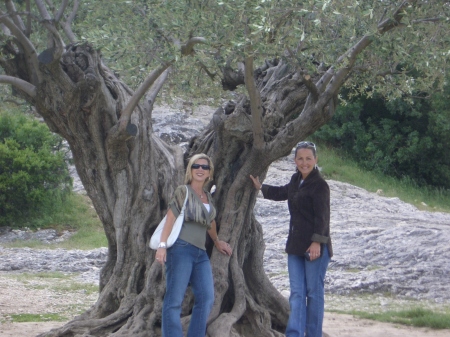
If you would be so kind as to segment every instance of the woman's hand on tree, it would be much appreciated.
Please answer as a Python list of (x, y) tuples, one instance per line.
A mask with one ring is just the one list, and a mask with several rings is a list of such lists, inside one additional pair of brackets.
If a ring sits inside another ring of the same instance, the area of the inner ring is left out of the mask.
[(254, 176), (250, 175), (250, 178), (253, 182), (255, 188), (259, 190), (261, 190), (262, 186), (262, 185), (259, 180), (259, 179), (258, 175), (257, 177), (252, 177)]
[(232, 252), (232, 248), (231, 247), (227, 242), (219, 240), (218, 240), (216, 241), (215, 242), (215, 246), (219, 252), (220, 252), (225, 255), (230, 256), (231, 256)]

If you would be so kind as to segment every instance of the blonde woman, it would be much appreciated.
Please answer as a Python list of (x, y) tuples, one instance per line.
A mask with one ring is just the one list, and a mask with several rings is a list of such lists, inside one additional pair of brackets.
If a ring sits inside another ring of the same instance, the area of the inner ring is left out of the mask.
[(166, 291), (163, 304), (162, 323), (162, 337), (183, 337), (180, 315), (182, 302), (187, 288), (190, 283), (195, 299), (187, 337), (203, 337), (206, 333), (206, 323), (214, 301), (214, 290), (212, 270), (205, 246), (206, 232), (210, 235), (216, 248), (223, 254), (230, 256), (232, 252), (230, 245), (220, 240), (217, 234), (215, 221), (216, 211), (212, 203), (212, 195), (204, 189), (205, 184), (213, 178), (214, 168), (211, 160), (206, 154), (197, 154), (192, 157), (188, 164), (185, 177), (185, 183), (187, 187), (188, 198), (185, 209), (183, 225), (179, 237), (172, 247), (166, 248), (166, 241), (172, 229), (174, 223), (181, 210), (186, 194), (186, 189), (184, 185), (178, 186), (170, 203), (165, 224), (161, 236), (160, 245), (156, 253), (156, 260), (166, 267)]

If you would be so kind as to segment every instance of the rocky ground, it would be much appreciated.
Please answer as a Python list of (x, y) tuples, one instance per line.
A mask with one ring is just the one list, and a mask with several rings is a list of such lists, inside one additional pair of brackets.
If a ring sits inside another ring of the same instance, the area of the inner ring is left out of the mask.
[[(331, 229), (335, 253), (326, 278), (326, 311), (324, 330), (332, 337), (390, 337), (400, 336), (423, 337), (450, 337), (450, 330), (433, 330), (404, 327), (358, 319), (348, 315), (340, 315), (330, 311), (345, 310), (379, 311), (419, 306), (429, 307), (437, 310), (450, 310), (450, 286), (448, 281), (450, 274), (450, 214), (420, 211), (396, 198), (389, 198), (340, 182), (328, 180), (332, 197)], [(90, 306), (96, 299), (95, 292), (85, 290), (97, 284), (99, 270), (106, 259), (106, 248), (89, 251), (54, 249), (5, 248), (3, 244), (8, 241), (37, 239), (49, 243), (63, 239), (50, 230), (34, 233), (23, 231), (4, 231), (0, 236), (0, 336), (30, 337), (64, 323), (60, 322), (26, 323), (12, 323), (12, 315), (23, 313), (35, 314), (56, 313), (68, 320)], [(288, 228), (288, 210), (285, 202), (273, 202), (258, 198), (255, 212), (264, 229), (266, 247), (264, 262), (267, 274), (283, 295), (289, 296), (289, 289), (284, 246)], [(182, 143), (179, 133), (193, 133), (192, 128), (206, 122), (208, 116), (201, 109), (192, 116), (167, 109), (155, 111), (155, 128), (166, 139), (178, 138)], [(276, 185), (287, 183), (294, 168), (291, 157), (279, 160), (271, 166), (265, 182)], [(183, 125), (179, 131), (175, 131), (174, 125)]]
[[(326, 288), (329, 293), (342, 295), (388, 293), (397, 297), (450, 305), (450, 262), (450, 247), (447, 243), (450, 239), (450, 214), (446, 213), (420, 211), (415, 207), (396, 198), (388, 198), (345, 183), (328, 180), (331, 192), (331, 230), (335, 254), (330, 265), (326, 282)], [(269, 201), (261, 198), (257, 200), (256, 212), (263, 226), (267, 245), (265, 257), (268, 273), (278, 274), (287, 268), (283, 249), (288, 230), (289, 217), (286, 203)], [(269, 184), (278, 184), (287, 183), (293, 168), (292, 159), (286, 158), (277, 162), (271, 167), (265, 182)], [(273, 280), (279, 289), (288, 289), (288, 282), (283, 278)], [(279, 261), (272, 265), (269, 260)]]

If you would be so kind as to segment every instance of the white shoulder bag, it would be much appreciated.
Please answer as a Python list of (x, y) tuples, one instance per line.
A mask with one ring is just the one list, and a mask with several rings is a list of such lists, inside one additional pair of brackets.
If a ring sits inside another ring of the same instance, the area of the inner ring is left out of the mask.
[[(166, 242), (166, 247), (168, 248), (172, 246), (177, 239), (181, 230), (184, 219), (184, 213), (186, 205), (188, 198), (188, 189), (186, 185), (186, 196), (181, 210), (177, 218), (174, 223), (172, 230)], [(165, 224), (167, 218), (167, 214), (161, 221), (157, 227), (150, 240), (149, 245), (151, 249), (157, 250), (160, 243), (161, 234)]]

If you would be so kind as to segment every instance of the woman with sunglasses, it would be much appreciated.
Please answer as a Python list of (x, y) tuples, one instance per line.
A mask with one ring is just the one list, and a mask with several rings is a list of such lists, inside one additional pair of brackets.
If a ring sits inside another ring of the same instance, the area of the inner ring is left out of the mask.
[(181, 209), (186, 196), (186, 189), (185, 185), (178, 186), (170, 203), (167, 215), (167, 219), (161, 234), (160, 245), (156, 253), (156, 259), (161, 265), (165, 264), (166, 276), (166, 292), (164, 297), (162, 317), (162, 337), (184, 337), (180, 318), (183, 299), (188, 285), (191, 286), (195, 299), (188, 331), (187, 337), (200, 337), (206, 335), (206, 323), (214, 301), (214, 288), (212, 270), (205, 246), (206, 232), (210, 235), (216, 248), (223, 254), (230, 256), (232, 252), (230, 245), (220, 240), (217, 234), (215, 221), (216, 211), (212, 203), (211, 194), (204, 189), (205, 184), (213, 178), (214, 168), (211, 160), (206, 154), (197, 154), (192, 157), (188, 164), (185, 177), (185, 183), (187, 187), (188, 198), (185, 208), (183, 225), (177, 240), (171, 248), (166, 248), (166, 241), (172, 229), (174, 223)]
[(292, 176), (290, 182), (284, 186), (272, 186), (260, 183), (259, 179), (250, 175), (255, 187), (263, 193), (264, 198), (278, 201), (287, 200), (290, 214), (289, 232), (285, 250), (288, 255), (288, 268), (291, 292), (289, 300), (290, 306), (290, 315), (285, 333), (286, 337), (322, 337), (322, 328), (324, 312), (324, 281), (327, 267), (333, 253), (330, 235), (330, 193), (328, 184), (321, 176), (317, 167), (316, 147), (314, 143), (308, 142), (301, 142), (296, 146), (295, 155), (296, 173)]

